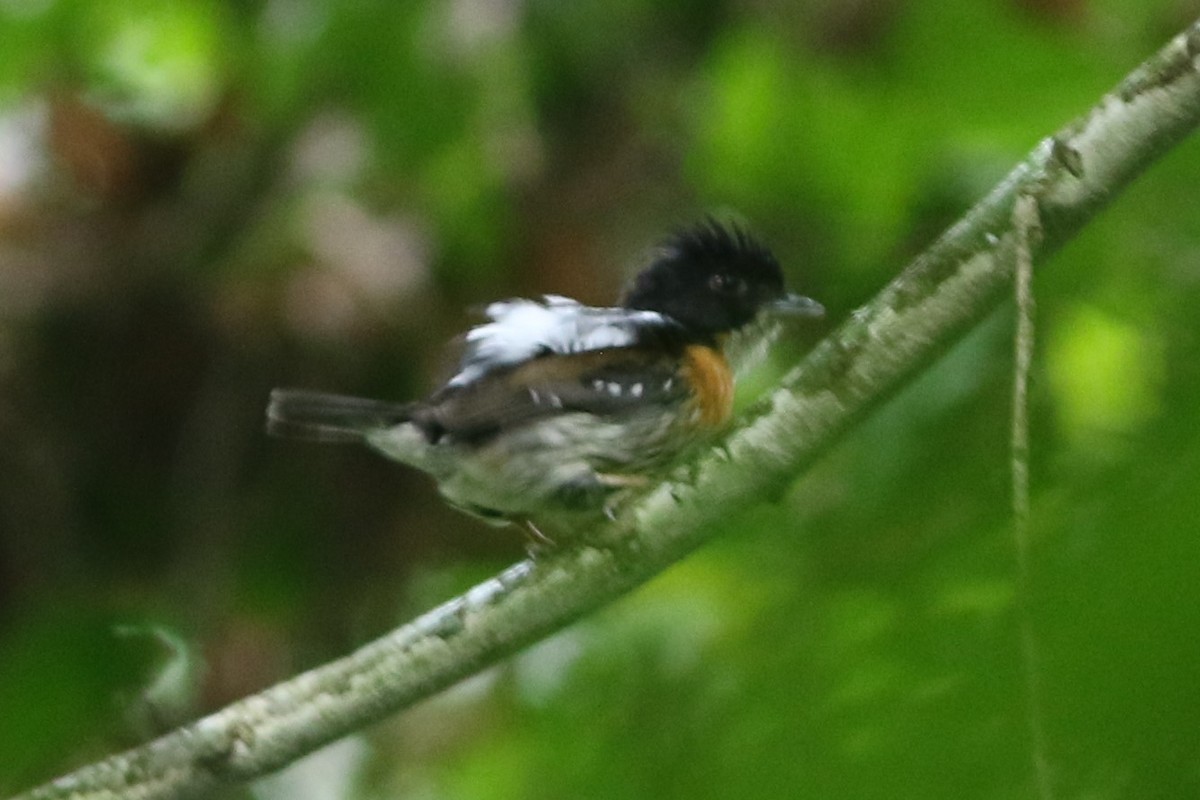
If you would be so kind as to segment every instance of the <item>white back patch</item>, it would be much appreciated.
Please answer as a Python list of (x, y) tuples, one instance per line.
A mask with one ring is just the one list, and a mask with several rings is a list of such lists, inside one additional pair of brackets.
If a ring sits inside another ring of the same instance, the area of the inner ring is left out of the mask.
[(473, 328), (466, 335), (467, 344), (457, 372), (447, 383), (451, 386), (461, 386), (473, 382), (496, 368), (513, 365), (544, 353), (570, 354), (635, 344), (639, 329), (678, 327), (674, 321), (656, 312), (613, 308), (590, 307), (561, 296), (547, 295), (540, 301), (516, 299), (493, 302), (484, 312), (491, 321)]

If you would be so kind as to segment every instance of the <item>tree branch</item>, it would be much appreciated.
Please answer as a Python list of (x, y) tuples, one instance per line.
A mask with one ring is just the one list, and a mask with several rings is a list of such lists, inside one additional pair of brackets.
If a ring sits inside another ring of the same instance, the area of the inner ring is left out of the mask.
[(1044, 141), (993, 190), (870, 302), (815, 348), (749, 416), (724, 447), (701, 460), (687, 482), (660, 487), (584, 544), (533, 562), (524, 561), (346, 657), (304, 673), (133, 750), (110, 757), (20, 796), (20, 800), (195, 797), (221, 784), (248, 780), (279, 768), (337, 738), (406, 707), (482, 669), (636, 587), (707, 541), (730, 514), (782, 491), (857, 420), (880, 403), (995, 306), (1011, 277), (1019, 240), (1011, 225), (1014, 198), (1027, 195), (1035, 199), (1044, 234), (1029, 249), (1038, 264), (1090, 221), (1103, 205), (1159, 156), (1185, 137), (1200, 122), (1200, 85), (1196, 57), (1200, 50), (1200, 21), (1131, 74), (1086, 115)]

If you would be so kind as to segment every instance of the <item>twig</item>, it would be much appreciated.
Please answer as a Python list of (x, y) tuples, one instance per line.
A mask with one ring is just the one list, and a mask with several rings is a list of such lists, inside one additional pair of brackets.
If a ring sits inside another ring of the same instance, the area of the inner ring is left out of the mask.
[(1045, 728), (1039, 650), (1032, 615), (1030, 552), (1030, 457), (1028, 382), (1034, 344), (1034, 325), (1035, 303), (1032, 292), (1033, 252), (1041, 232), (1036, 198), (1030, 195), (1021, 195), (1015, 201), (1013, 211), (1013, 227), (1017, 237), (1014, 280), (1017, 321), (1014, 339), (1014, 367), (1011, 451), (1013, 530), (1016, 559), (1019, 626), (1033, 772), (1039, 800), (1053, 800), (1054, 795)]

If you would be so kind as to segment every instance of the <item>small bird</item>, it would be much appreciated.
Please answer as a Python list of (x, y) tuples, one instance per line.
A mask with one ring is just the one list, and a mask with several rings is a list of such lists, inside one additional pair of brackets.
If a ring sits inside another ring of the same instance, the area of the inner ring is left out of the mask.
[(448, 503), (490, 523), (526, 522), (538, 536), (537, 524), (583, 513), (611, 512), (610, 500), (623, 490), (650, 486), (696, 447), (712, 443), (731, 419), (735, 370), (727, 354), (737, 336), (764, 332), (777, 314), (819, 318), (825, 311), (814, 299), (786, 293), (780, 265), (771, 252), (742, 228), (708, 219), (674, 234), (659, 247), (649, 265), (629, 285), (616, 307), (590, 307), (560, 296), (496, 301), (485, 308), (488, 321), (466, 332), (463, 353), (452, 378), (422, 401), (399, 403), (292, 389), (273, 390), (267, 412), (269, 434), (329, 442), (355, 442), (431, 475)]

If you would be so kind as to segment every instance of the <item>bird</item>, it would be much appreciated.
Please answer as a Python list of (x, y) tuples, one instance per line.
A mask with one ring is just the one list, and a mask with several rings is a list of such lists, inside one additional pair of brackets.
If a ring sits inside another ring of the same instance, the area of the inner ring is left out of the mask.
[(732, 417), (736, 352), (755, 351), (746, 341), (765, 341), (782, 316), (819, 318), (825, 311), (818, 301), (785, 291), (782, 267), (769, 248), (743, 226), (707, 218), (669, 234), (612, 307), (589, 306), (559, 295), (496, 301), (485, 308), (486, 321), (468, 330), (454, 374), (424, 399), (400, 403), (285, 387), (272, 390), (267, 409), (267, 431), (274, 436), (361, 444), (391, 459), (429, 474), (448, 504), (492, 524), (525, 523), (539, 540), (545, 524), (567, 525), (598, 510), (611, 517), (616, 498), (653, 485), (700, 447), (716, 443)]

